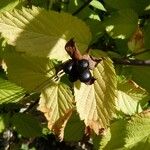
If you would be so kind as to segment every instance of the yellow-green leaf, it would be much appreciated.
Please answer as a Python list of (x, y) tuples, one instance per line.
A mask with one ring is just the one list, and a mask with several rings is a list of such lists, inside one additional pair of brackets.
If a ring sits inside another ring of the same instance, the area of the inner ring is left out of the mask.
[(148, 93), (144, 89), (139, 86), (134, 82), (131, 80), (124, 80), (119, 83), (118, 84), (117, 101), (116, 99), (117, 104), (116, 104), (119, 111), (121, 111), (126, 114), (128, 115), (132, 115), (132, 114), (141, 112), (142, 110), (141, 106), (140, 105), (139, 101), (143, 99), (147, 96), (148, 96)]
[(18, 86), (13, 83), (10, 82), (10, 81), (2, 79), (1, 77), (0, 80), (0, 104), (5, 103), (11, 103), (16, 102), (22, 99), (25, 95), (25, 90), (22, 88)]
[(65, 60), (69, 58), (69, 57), (64, 48), (67, 41), (71, 39), (72, 38), (74, 38), (77, 44), (77, 45), (82, 52), (86, 50), (91, 39), (91, 34), (88, 27), (86, 25), (83, 21), (66, 13), (60, 13), (53, 11), (48, 11), (38, 8), (34, 7), (31, 9), (24, 8), (21, 10), (15, 10), (12, 12), (7, 12), (0, 16), (0, 33), (1, 31), (3, 37), (7, 38), (8, 43), (14, 45), (12, 46), (16, 46), (16, 50), (19, 51), (24, 52), (31, 55), (38, 56), (42, 57), (47, 56), (50, 58), (58, 59), (61, 60)]
[(57, 124), (57, 120), (58, 122), (60, 118), (62, 118), (73, 109), (73, 97), (72, 92), (69, 87), (65, 84), (60, 82), (61, 83), (50, 85), (42, 91), (39, 104), (39, 108), (38, 109), (43, 112), (48, 121), (48, 126), (51, 130), (56, 122)]
[(134, 117), (132, 117), (132, 118), (129, 122), (126, 128), (127, 132), (127, 135), (125, 139), (125, 147), (132, 149), (139, 150), (145, 148), (145, 150), (150, 148), (150, 110), (146, 110), (148, 111), (143, 112), (140, 114)]
[(78, 112), (81, 119), (82, 120), (84, 120), (85, 124), (95, 130), (97, 134), (101, 128), (107, 128), (113, 115), (115, 112), (115, 95), (117, 80), (113, 65), (110, 59), (106, 57), (101, 61), (93, 71), (93, 75), (96, 79), (96, 81), (91, 85), (87, 85), (83, 83), (79, 82), (75, 82), (75, 98), (77, 109)]

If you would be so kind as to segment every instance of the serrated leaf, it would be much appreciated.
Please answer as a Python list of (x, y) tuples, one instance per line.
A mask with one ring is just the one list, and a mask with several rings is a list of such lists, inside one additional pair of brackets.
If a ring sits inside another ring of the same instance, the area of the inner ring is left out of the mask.
[(12, 83), (7, 80), (3, 80), (5, 79), (0, 78), (0, 104), (5, 103), (10, 103), (17, 102), (23, 98), (25, 94), (25, 90), (22, 88), (18, 86), (13, 83)]
[(74, 38), (77, 44), (77, 45), (81, 51), (82, 52), (86, 50), (91, 39), (91, 34), (88, 27), (87, 28), (86, 24), (77, 18), (70, 15), (71, 14), (64, 13), (60, 13), (52, 11), (48, 11), (38, 8), (34, 7), (31, 9), (33, 10), (24, 8), (21, 10), (16, 10), (12, 12), (8, 13), (8, 12), (3, 14), (0, 18), (0, 33), (1, 31), (3, 37), (7, 38), (9, 44), (16, 46), (16, 50), (19, 51), (24, 52), (28, 54), (36, 56), (43, 57), (47, 56), (52, 59), (52, 58), (61, 60), (65, 60), (69, 58), (64, 48), (67, 41), (71, 39), (72, 38)]
[(9, 11), (13, 10), (19, 3), (19, 0), (1, 0), (0, 3), (0, 14), (2, 12)]
[(42, 133), (42, 129), (40, 123), (33, 115), (29, 114), (17, 113), (19, 114), (15, 114), (12, 118), (12, 123), (15, 128), (16, 131), (20, 134), (25, 137), (33, 137), (40, 136)]
[(142, 111), (142, 109), (140, 105), (139, 101), (143, 99), (147, 96), (148, 96), (148, 93), (134, 82), (130, 80), (126, 81), (128, 80), (124, 80), (119, 83), (118, 84), (118, 94), (116, 102), (117, 102), (117, 106), (118, 110), (122, 111), (125, 114), (129, 115), (133, 115), (134, 113), (138, 113)]
[(1, 133), (8, 127), (9, 121), (10, 118), (8, 117), (10, 117), (9, 114), (1, 114), (0, 117), (0, 133)]
[(145, 143), (145, 146), (148, 146), (150, 149), (150, 140), (148, 140), (150, 137), (150, 110), (147, 111), (142, 113), (134, 117), (133, 116), (131, 122), (130, 120), (126, 129), (127, 131), (127, 135), (125, 139), (126, 145), (125, 143), (125, 147), (132, 148), (130, 147), (135, 147), (135, 144), (138, 149), (138, 145), (142, 143)]
[[(32, 90), (39, 90), (46, 86), (48, 84), (50, 84), (52, 76), (56, 75), (55, 74), (55, 70), (53, 62), (47, 58), (41, 57), (36, 57), (29, 56), (15, 52), (13, 52), (9, 51), (5, 53), (4, 59), (7, 66), (8, 76), (10, 80), (23, 87), (27, 90), (31, 91)], [(12, 49), (13, 51), (15, 50), (13, 49)]]
[(80, 120), (79, 116), (75, 113), (73, 113), (66, 125), (64, 132), (64, 140), (69, 141), (80, 141), (82, 138), (84, 134), (84, 130), (85, 126), (84, 127), (84, 122)]
[[(149, 141), (150, 135), (150, 111), (148, 110), (146, 111), (141, 113), (137, 115), (131, 117), (130, 119), (126, 120), (120, 120), (116, 121), (111, 125), (110, 129), (102, 139), (99, 144), (99, 150), (101, 150), (101, 147), (103, 150), (114, 149), (127, 150), (129, 149), (141, 150), (142, 147), (145, 150), (149, 149), (150, 145), (150, 139)], [(107, 144), (105, 143), (106, 141), (107, 143)]]
[(50, 85), (41, 92), (41, 96), (40, 98), (39, 105), (38, 109), (42, 112), (43, 112), (48, 121), (48, 125), (49, 129), (52, 129), (57, 121), (59, 122), (59, 119), (64, 118), (64, 119), (68, 119), (68, 118), (63, 117), (66, 116), (71, 110), (72, 112), (73, 106), (73, 97), (72, 92), (69, 87), (65, 84), (60, 82), (61, 83)]
[(110, 17), (106, 18), (104, 22), (106, 29), (106, 30), (110, 35), (111, 36), (114, 38), (118, 38), (122, 39), (129, 38), (137, 28), (138, 24), (138, 17), (136, 13), (131, 9), (124, 9), (126, 10), (122, 10), (112, 13), (112, 15)]
[(94, 84), (90, 85), (86, 85), (86, 84), (80, 82), (76, 82), (75, 85), (75, 98), (77, 109), (78, 112), (81, 119), (85, 121), (86, 126), (90, 126), (97, 133), (99, 133), (99, 129), (103, 128), (107, 128), (112, 118), (112, 116), (115, 112), (115, 93), (117, 80), (116, 82), (116, 76), (112, 63), (109, 58), (104, 58), (97, 66), (93, 71), (93, 75), (96, 80), (95, 80)]

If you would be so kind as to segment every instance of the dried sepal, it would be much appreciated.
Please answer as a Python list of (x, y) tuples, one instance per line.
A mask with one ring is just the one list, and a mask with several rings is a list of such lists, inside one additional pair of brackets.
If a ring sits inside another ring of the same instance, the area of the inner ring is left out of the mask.
[(78, 60), (82, 59), (82, 56), (79, 50), (78, 50), (74, 41), (73, 38), (71, 39), (66, 43), (65, 48), (65, 49), (69, 55), (73, 60)]

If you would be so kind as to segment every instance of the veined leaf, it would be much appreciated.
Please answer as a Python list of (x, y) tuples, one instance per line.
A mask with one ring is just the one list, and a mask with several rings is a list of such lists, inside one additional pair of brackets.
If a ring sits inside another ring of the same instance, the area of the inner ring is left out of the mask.
[(47, 56), (52, 59), (52, 58), (61, 60), (65, 60), (69, 58), (69, 57), (64, 48), (67, 41), (71, 39), (73, 37), (82, 53), (86, 50), (91, 39), (91, 34), (88, 27), (87, 28), (86, 24), (77, 18), (70, 15), (71, 14), (64, 13), (60, 13), (52, 11), (48, 11), (39, 8), (33, 7), (33, 10), (24, 8), (21, 10), (13, 10), (15, 11), (9, 13), (7, 12), (0, 16), (0, 33), (1, 31), (3, 37), (7, 38), (8, 43), (16, 47), (16, 50), (19, 51), (24, 52), (31, 55), (42, 57)]
[(144, 148), (145, 150), (150, 148), (150, 110), (146, 110), (148, 111), (143, 112), (140, 114), (136, 116), (131, 118), (131, 119), (128, 123), (126, 128), (127, 132), (127, 135), (125, 139), (125, 147), (134, 149), (139, 150)]
[(9, 103), (16, 102), (22, 99), (25, 94), (25, 90), (22, 88), (16, 85), (15, 84), (1, 78), (0, 79), (0, 104), (5, 103)]
[(106, 30), (113, 38), (117, 38), (122, 39), (129, 38), (137, 28), (138, 24), (138, 17), (136, 13), (131, 9), (124, 9), (126, 10), (122, 10), (115, 12), (109, 17), (104, 20), (104, 25), (105, 23)]
[(128, 80), (124, 80), (119, 83), (118, 84), (118, 94), (116, 102), (117, 102), (117, 106), (118, 110), (119, 110), (126, 114), (131, 115), (135, 113), (141, 112), (142, 110), (141, 105), (140, 107), (139, 101), (145, 98), (148, 94), (145, 90), (140, 87), (134, 82), (130, 80), (126, 81)]
[(69, 87), (65, 84), (60, 82), (61, 83), (50, 85), (42, 91), (38, 109), (43, 112), (48, 121), (48, 125), (49, 129), (52, 129), (57, 122), (58, 121), (59, 123), (59, 119), (63, 118), (66, 115), (73, 109), (73, 97), (72, 92)]
[(99, 131), (99, 129), (103, 128), (107, 128), (112, 117), (115, 112), (115, 96), (116, 85), (117, 83), (116, 76), (112, 63), (109, 58), (104, 58), (97, 66), (93, 71), (93, 74), (96, 79), (96, 81), (91, 85), (87, 85), (83, 83), (79, 82), (75, 82), (75, 98), (77, 109), (78, 112), (81, 119), (85, 121), (86, 126), (90, 126), (97, 134)]
[(1, 0), (0, 3), (0, 14), (2, 12), (9, 11), (13, 10), (19, 3), (19, 0)]
[(115, 149), (122, 150), (129, 150), (127, 149), (136, 150), (142, 150), (140, 149), (148, 150), (150, 147), (150, 111), (148, 110), (146, 111), (141, 113), (137, 115), (131, 117), (130, 119), (126, 120), (118, 120), (111, 124), (110, 128), (99, 142), (99, 147), (98, 144), (97, 142), (96, 145), (95, 145), (97, 149), (99, 148), (99, 150), (106, 150), (110, 149), (115, 150)]
[[(39, 90), (46, 86), (49, 82), (50, 85), (50, 81), (53, 75), (54, 77), (55, 73), (55, 70), (54, 65), (52, 60), (51, 62), (48, 58), (40, 57), (34, 57), (21, 54), (17, 52), (11, 52), (9, 51), (5, 53), (4, 59), (7, 66), (8, 76), (10, 80), (25, 88), (27, 90)], [(11, 49), (14, 50), (16, 49)]]

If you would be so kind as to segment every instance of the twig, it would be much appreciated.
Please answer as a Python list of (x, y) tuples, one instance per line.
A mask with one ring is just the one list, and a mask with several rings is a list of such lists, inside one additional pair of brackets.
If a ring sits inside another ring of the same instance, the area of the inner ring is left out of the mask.
[(137, 60), (123, 59), (115, 59), (117, 58), (113, 59), (114, 64), (127, 65), (140, 66), (150, 66), (150, 60), (139, 60), (135, 59)]
[(76, 15), (89, 4), (92, 0), (87, 0), (84, 4), (79, 7), (76, 11), (72, 13), (72, 15)]
[(136, 53), (132, 53), (132, 54), (127, 56), (127, 58), (135, 56), (148, 52), (150, 52), (150, 49), (146, 49), (146, 50)]

